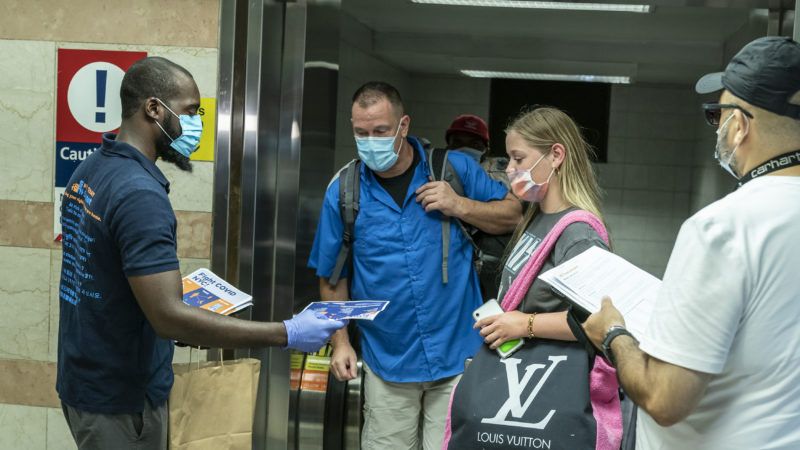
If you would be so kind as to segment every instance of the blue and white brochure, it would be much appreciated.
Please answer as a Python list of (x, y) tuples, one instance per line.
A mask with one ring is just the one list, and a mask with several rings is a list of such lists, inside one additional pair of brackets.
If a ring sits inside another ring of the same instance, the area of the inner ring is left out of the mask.
[(303, 311), (310, 309), (321, 313), (330, 319), (339, 320), (355, 319), (358, 320), (372, 320), (387, 307), (390, 301), (382, 300), (352, 300), (348, 301), (323, 301), (310, 303)]

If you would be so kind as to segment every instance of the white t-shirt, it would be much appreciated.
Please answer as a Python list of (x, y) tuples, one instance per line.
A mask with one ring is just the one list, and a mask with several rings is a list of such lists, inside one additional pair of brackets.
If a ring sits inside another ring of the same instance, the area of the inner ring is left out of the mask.
[(663, 428), (640, 409), (637, 430), (637, 450), (681, 449), (800, 449), (800, 177), (764, 176), (753, 180), (729, 195), (703, 209), (683, 224), (668, 264), (647, 334), (641, 338), (641, 350), (663, 361), (701, 372), (715, 374), (697, 407), (686, 419), (671, 427)]

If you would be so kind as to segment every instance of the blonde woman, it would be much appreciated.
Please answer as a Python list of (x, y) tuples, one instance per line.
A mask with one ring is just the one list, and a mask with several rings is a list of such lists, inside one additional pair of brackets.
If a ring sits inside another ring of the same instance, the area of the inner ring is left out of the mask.
[[(608, 238), (599, 208), (599, 190), (589, 160), (590, 150), (574, 120), (556, 108), (540, 107), (518, 116), (506, 130), (506, 146), (509, 159), (508, 175), (512, 190), (518, 198), (531, 204), (524, 218), (518, 226), (506, 251), (498, 298), (503, 300), (504, 313), (480, 319), (475, 326), (487, 345), (481, 347), (453, 393), (443, 449), (503, 449), (508, 448), (619, 449), (621, 437), (621, 417), (617, 383), (613, 368), (593, 352), (581, 333), (579, 342), (572, 330), (581, 329), (574, 317), (568, 314), (569, 303), (551, 290), (550, 286), (536, 278), (539, 274), (581, 253), (592, 246), (607, 248)], [(504, 342), (524, 338), (524, 344), (510, 356), (501, 359), (495, 351)]]
[[(539, 244), (558, 220), (571, 211), (578, 210), (588, 211), (602, 220), (599, 204), (599, 189), (590, 162), (590, 149), (573, 120), (563, 112), (555, 108), (541, 107), (523, 114), (513, 121), (506, 131), (506, 147), (509, 160), (508, 172), (514, 194), (522, 200), (531, 203), (526, 214), (514, 233), (507, 250), (499, 291), (497, 298), (501, 300), (514, 279)], [(508, 340), (528, 336), (528, 322), (532, 319), (536, 337), (574, 342), (575, 338), (567, 325), (566, 316), (567, 303), (552, 292), (548, 284), (538, 279), (533, 282), (518, 310), (487, 318), (476, 324), (485, 340), (493, 349)], [(607, 248), (606, 244), (588, 224), (580, 222), (568, 225), (557, 241), (555, 247), (539, 272), (543, 272), (579, 254), (592, 246)]]

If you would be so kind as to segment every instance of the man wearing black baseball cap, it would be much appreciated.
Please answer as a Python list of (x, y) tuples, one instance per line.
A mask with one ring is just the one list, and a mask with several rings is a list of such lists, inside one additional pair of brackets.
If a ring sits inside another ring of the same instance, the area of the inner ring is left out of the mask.
[(800, 449), (800, 295), (796, 273), (800, 265), (800, 183), (800, 44), (784, 37), (766, 37), (753, 41), (736, 54), (723, 73), (707, 74), (697, 83), (696, 90), (704, 94), (722, 91), (718, 102), (703, 104), (707, 122), (717, 128), (716, 160), (740, 182), (736, 191), (704, 208), (683, 224), (668, 264), (646, 333), (633, 337), (625, 328), (625, 321), (607, 297), (601, 309), (583, 325), (592, 342), (616, 365), (622, 387), (640, 408), (637, 426), (637, 449), (757, 449)]

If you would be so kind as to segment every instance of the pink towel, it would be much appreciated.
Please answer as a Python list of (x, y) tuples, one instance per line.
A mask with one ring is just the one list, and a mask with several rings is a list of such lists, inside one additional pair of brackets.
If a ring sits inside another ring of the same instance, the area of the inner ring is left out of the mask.
[(596, 450), (616, 450), (620, 448), (623, 433), (621, 408), (618, 383), (615, 368), (608, 363), (605, 358), (598, 354), (595, 359), (593, 368), (590, 374), (590, 398), (597, 427), (596, 436)]
[[(618, 392), (618, 383), (615, 369), (598, 354), (590, 374), (590, 398), (597, 426), (596, 435), (596, 450), (619, 450), (622, 437), (622, 426), (621, 407)], [(550, 255), (558, 239), (567, 226), (575, 222), (583, 222), (589, 224), (608, 245), (608, 234), (602, 222), (594, 215), (586, 211), (578, 210), (569, 213), (562, 217), (539, 245), (530, 259), (513, 282), (503, 299), (501, 306), (506, 311), (516, 310), (541, 270), (544, 263)], [(456, 387), (452, 389), (445, 427), (445, 434), (442, 449), (447, 450), (452, 433), (451, 420), (451, 411)]]

